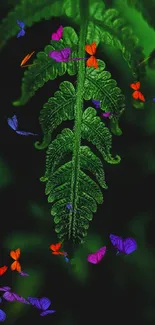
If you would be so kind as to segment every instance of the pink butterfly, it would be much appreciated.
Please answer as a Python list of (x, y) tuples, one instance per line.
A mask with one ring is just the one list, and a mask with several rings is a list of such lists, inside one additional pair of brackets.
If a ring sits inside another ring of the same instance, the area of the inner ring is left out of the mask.
[(93, 264), (97, 264), (101, 261), (104, 256), (106, 252), (106, 246), (102, 247), (94, 253), (88, 255), (87, 260), (89, 262)]
[(62, 25), (57, 29), (56, 33), (52, 33), (51, 38), (53, 40), (59, 41), (62, 37), (63, 33), (63, 26)]
[(69, 56), (71, 55), (71, 49), (69, 48), (65, 48), (59, 51), (53, 51), (49, 52), (49, 56), (57, 62), (67, 62), (77, 60), (84, 60), (88, 58), (74, 58), (69, 60)]

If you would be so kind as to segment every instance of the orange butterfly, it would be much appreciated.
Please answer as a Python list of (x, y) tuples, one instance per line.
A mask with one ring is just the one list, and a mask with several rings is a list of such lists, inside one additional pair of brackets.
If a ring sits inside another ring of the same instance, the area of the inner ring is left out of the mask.
[(4, 274), (8, 268), (5, 264), (3, 267), (0, 267), (0, 276)]
[(22, 67), (33, 66), (32, 65), (34, 64), (26, 65), (24, 66), (24, 65), (31, 57), (35, 52), (34, 50), (31, 54), (27, 54), (22, 61), (20, 65)]
[(94, 42), (91, 44), (85, 45), (85, 51), (89, 54), (91, 55), (89, 59), (86, 62), (87, 67), (91, 67), (98, 68), (98, 64), (97, 60), (94, 55), (95, 55), (96, 51), (96, 42)]
[(15, 260), (11, 265), (11, 269), (12, 271), (17, 270), (19, 272), (21, 272), (21, 266), (18, 260), (20, 256), (20, 248), (16, 249), (15, 251), (11, 250), (13, 251), (10, 251), (10, 256)]
[(53, 252), (51, 253), (54, 255), (61, 255), (65, 256), (68, 254), (65, 252), (60, 252), (59, 250), (62, 245), (62, 243), (58, 243), (56, 244), (52, 244), (51, 243), (50, 248)]
[(142, 93), (139, 91), (140, 87), (140, 82), (138, 82), (130, 84), (130, 87), (134, 90), (135, 90), (132, 95), (133, 98), (137, 100), (138, 99), (144, 102), (145, 100), (145, 99)]

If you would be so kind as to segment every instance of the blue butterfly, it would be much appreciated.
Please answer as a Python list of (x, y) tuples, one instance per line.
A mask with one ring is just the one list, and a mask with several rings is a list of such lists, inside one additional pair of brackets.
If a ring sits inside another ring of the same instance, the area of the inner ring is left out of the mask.
[(7, 121), (9, 126), (18, 134), (26, 136), (31, 135), (37, 136), (38, 135), (30, 132), (22, 131), (18, 131), (18, 121), (16, 116), (15, 114), (12, 118), (8, 118)]
[(24, 31), (25, 23), (18, 20), (17, 19), (17, 23), (21, 29), (17, 35), (17, 39), (18, 38), (25, 35), (25, 29)]
[(6, 319), (6, 315), (4, 311), (0, 309), (0, 322), (2, 322)]
[(92, 101), (96, 108), (101, 108), (101, 106), (100, 101), (96, 100), (92, 100)]

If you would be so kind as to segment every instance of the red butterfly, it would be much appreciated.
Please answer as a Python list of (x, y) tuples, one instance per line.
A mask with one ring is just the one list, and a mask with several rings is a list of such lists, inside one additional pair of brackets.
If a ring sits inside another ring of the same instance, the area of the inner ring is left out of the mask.
[(68, 254), (65, 252), (60, 252), (59, 249), (61, 248), (62, 244), (63, 243), (59, 243), (55, 244), (51, 244), (50, 247), (50, 248), (53, 252), (51, 253), (54, 255), (61, 255), (65, 256)]
[(15, 271), (21, 272), (21, 266), (18, 260), (19, 260), (20, 254), (20, 248), (18, 248), (18, 249), (10, 251), (10, 255), (14, 260), (14, 261), (11, 265), (11, 269), (12, 271), (17, 270)]
[(87, 67), (91, 67), (98, 68), (98, 64), (97, 60), (94, 55), (95, 55), (96, 51), (96, 42), (91, 43), (93, 44), (89, 44), (85, 45), (85, 51), (89, 54), (91, 55), (89, 59), (87, 59), (86, 63)]
[(8, 267), (5, 265), (2, 267), (0, 267), (0, 277), (2, 275), (7, 271)]
[(135, 90), (132, 95), (133, 98), (137, 100), (138, 99), (144, 102), (145, 100), (145, 99), (142, 93), (139, 91), (140, 87), (140, 82), (138, 82), (130, 84), (130, 87), (134, 90)]

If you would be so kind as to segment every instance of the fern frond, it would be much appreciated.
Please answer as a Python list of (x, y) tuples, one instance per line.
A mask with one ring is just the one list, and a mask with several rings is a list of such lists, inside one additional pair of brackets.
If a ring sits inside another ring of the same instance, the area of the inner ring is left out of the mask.
[(110, 152), (112, 145), (112, 136), (109, 130), (104, 124), (99, 117), (96, 116), (97, 113), (95, 109), (91, 107), (89, 107), (84, 111), (83, 115), (82, 124), (82, 129), (81, 134), (83, 139), (87, 140), (96, 146), (96, 147), (100, 152), (105, 161), (112, 164), (118, 164), (120, 161), (120, 157), (117, 155), (115, 159), (112, 157)]
[[(55, 229), (59, 236), (60, 240), (69, 239), (81, 241), (83, 237), (87, 235), (86, 231), (89, 226), (89, 221), (91, 221), (93, 217), (93, 213), (97, 211), (97, 203), (100, 204), (103, 202), (103, 195), (101, 191), (99, 186), (87, 175), (80, 169), (79, 175), (78, 186), (78, 192), (75, 192), (78, 197), (74, 197), (74, 201), (77, 201), (77, 210), (74, 212), (69, 211), (66, 207), (67, 203), (71, 201), (71, 188), (72, 166), (72, 161), (66, 163), (53, 172), (51, 164), (53, 155), (53, 151), (56, 153), (55, 143), (57, 147), (60, 138), (63, 139), (63, 145), (64, 143), (65, 134), (63, 132), (62, 136), (53, 141), (53, 142), (49, 147), (47, 153), (48, 160), (48, 164), (46, 164), (46, 179), (47, 183), (45, 192), (48, 197), (48, 202), (54, 203), (51, 212), (54, 217), (54, 222), (57, 224)], [(102, 182), (100, 179), (100, 184), (102, 184), (102, 187), (107, 188), (104, 179), (104, 173), (101, 169), (102, 162), (92, 153), (88, 147), (81, 147), (82, 159), (80, 156), (80, 161), (81, 169), (93, 170), (92, 165), (89, 158), (94, 157), (94, 164), (98, 167), (97, 171), (98, 171), (97, 175), (102, 177)], [(63, 151), (65, 146), (61, 146), (61, 140), (59, 144), (59, 149)], [(86, 159), (88, 159), (90, 163), (86, 164)], [(84, 157), (85, 154), (87, 158)], [(57, 156), (57, 158), (61, 158)]]
[[(121, 50), (123, 57), (126, 61), (131, 69), (133, 74), (135, 78), (137, 77), (142, 78), (146, 73), (146, 69), (145, 65), (137, 65), (144, 60), (145, 56), (143, 52), (143, 48), (139, 44), (139, 39), (134, 33), (131, 27), (127, 23), (125, 19), (121, 17), (120, 13), (115, 9), (109, 9), (105, 11), (105, 12), (101, 20), (97, 19), (93, 17), (91, 19), (94, 24), (96, 32), (100, 34), (100, 41), (104, 44), (110, 45), (120, 50)], [(91, 33), (91, 31), (88, 32)]]
[(60, 84), (59, 89), (60, 87), (60, 91), (55, 92), (54, 97), (51, 97), (40, 112), (40, 118), (39, 118), (42, 129), (44, 136), (42, 144), (39, 144), (37, 141), (34, 146), (38, 149), (43, 149), (47, 147), (50, 142), (52, 133), (56, 127), (62, 123), (62, 121), (71, 120), (75, 119), (74, 118), (74, 114), (75, 96), (75, 89), (71, 83), (67, 81), (65, 81)]
[(23, 105), (28, 102), (29, 99), (34, 95), (36, 91), (44, 85), (47, 81), (56, 79), (57, 76), (63, 76), (66, 72), (70, 75), (73, 75), (77, 73), (77, 65), (78, 65), (77, 61), (65, 62), (57, 62), (49, 57), (48, 55), (50, 51), (58, 50), (68, 47), (73, 47), (72, 56), (71, 54), (70, 58), (77, 56), (76, 46), (78, 42), (78, 37), (73, 28), (69, 27), (65, 27), (64, 30), (64, 37), (63, 35), (64, 40), (60, 40), (59, 42), (51, 41), (51, 45), (45, 46), (44, 52), (40, 52), (37, 54), (37, 58), (32, 62), (36, 65), (31, 66), (24, 72), (24, 76), (22, 80), (21, 93), (21, 97), (17, 100), (13, 102), (13, 106), (19, 106)]
[[(111, 79), (111, 74), (107, 71), (105, 71), (105, 64), (102, 60), (98, 60), (99, 65), (98, 69), (88, 68), (86, 68), (86, 75), (84, 87), (84, 98), (85, 100), (89, 100), (93, 98), (101, 101), (101, 109), (104, 111), (109, 112), (114, 115), (112, 118), (113, 122), (113, 126), (117, 125), (117, 130), (115, 126), (115, 132), (115, 134), (120, 135), (121, 131), (118, 125), (118, 121), (120, 116), (124, 110), (125, 108), (125, 98), (123, 94), (121, 93), (121, 89), (117, 87), (117, 84), (115, 80)], [(113, 131), (114, 130), (114, 126), (111, 130)]]

